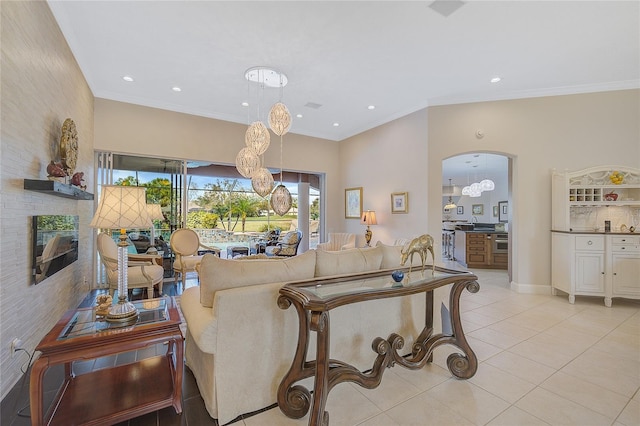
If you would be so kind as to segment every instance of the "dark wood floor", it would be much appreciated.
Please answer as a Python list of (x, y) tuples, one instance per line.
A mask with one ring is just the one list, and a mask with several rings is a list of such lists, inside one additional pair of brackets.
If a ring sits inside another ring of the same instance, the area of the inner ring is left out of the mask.
[[(170, 407), (119, 423), (118, 426), (135, 425), (161, 426), (188, 425), (195, 426), (218, 425), (217, 421), (211, 418), (206, 410), (194, 377), (191, 371), (185, 366), (182, 386), (183, 412), (178, 414)], [(27, 426), (31, 424), (30, 418), (29, 393), (29, 370), (1, 402), (0, 409), (0, 425), (5, 426), (22, 425)], [(86, 361), (74, 363), (74, 371), (79, 374), (102, 368), (129, 363), (133, 360), (145, 358), (166, 353), (166, 347), (160, 344), (137, 351)], [(64, 378), (64, 367), (60, 365), (49, 369), (45, 375), (44, 384), (44, 406), (49, 407), (58, 389)], [(171, 282), (164, 284), (163, 293), (172, 296), (181, 294), (181, 284), (176, 285)], [(88, 295), (80, 306), (92, 306), (97, 295), (105, 291), (97, 290)], [(138, 290), (133, 292), (131, 299), (141, 298), (142, 294)], [(26, 363), (28, 355), (21, 351)], [(100, 398), (99, 390), (96, 390), (96, 398)], [(230, 423), (235, 423), (239, 418)]]

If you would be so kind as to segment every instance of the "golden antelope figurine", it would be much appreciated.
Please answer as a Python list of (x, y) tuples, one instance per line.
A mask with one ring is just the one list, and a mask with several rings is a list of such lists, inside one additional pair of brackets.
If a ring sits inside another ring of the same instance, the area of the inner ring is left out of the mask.
[(407, 247), (406, 250), (401, 251), (401, 264), (403, 267), (409, 257), (411, 254), (409, 274), (411, 271), (414, 253), (418, 253), (421, 257), (422, 267), (424, 269), (426, 258), (427, 260), (427, 250), (431, 253), (433, 262), (432, 269), (432, 275), (435, 270), (435, 261), (433, 248), (434, 238), (427, 234), (424, 234), (412, 240)]

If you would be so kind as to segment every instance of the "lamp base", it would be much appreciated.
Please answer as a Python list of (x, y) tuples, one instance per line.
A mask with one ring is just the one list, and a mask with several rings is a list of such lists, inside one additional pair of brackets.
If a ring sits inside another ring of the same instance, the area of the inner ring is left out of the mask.
[(370, 247), (370, 243), (372, 238), (372, 232), (368, 226), (366, 231), (365, 232), (365, 236), (366, 246), (369, 247)]
[(110, 308), (108, 313), (105, 318), (107, 322), (119, 322), (126, 323), (135, 321), (138, 317), (138, 310), (132, 303), (128, 301), (126, 297), (119, 297), (118, 303)]

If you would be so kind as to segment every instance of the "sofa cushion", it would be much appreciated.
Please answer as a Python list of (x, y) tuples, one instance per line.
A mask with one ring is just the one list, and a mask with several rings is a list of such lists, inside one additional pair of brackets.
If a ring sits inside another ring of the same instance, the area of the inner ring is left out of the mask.
[(270, 283), (309, 279), (314, 277), (316, 257), (315, 249), (296, 256), (281, 260), (261, 259), (245, 260), (222, 259), (210, 254), (205, 254), (199, 268), (200, 284), (200, 303), (206, 307), (212, 307), (215, 291), (236, 287), (240, 287)]
[(383, 254), (381, 247), (374, 247), (372, 248), (360, 248), (348, 249), (340, 251), (328, 251), (318, 250), (316, 254), (315, 276), (320, 277), (371, 271), (380, 269)]

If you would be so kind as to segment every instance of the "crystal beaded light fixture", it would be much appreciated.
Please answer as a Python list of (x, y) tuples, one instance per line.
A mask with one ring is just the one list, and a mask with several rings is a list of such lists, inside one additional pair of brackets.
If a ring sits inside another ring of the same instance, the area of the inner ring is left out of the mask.
[(256, 153), (249, 147), (244, 147), (246, 148), (241, 149), (236, 158), (236, 167), (239, 173), (246, 178), (251, 178), (256, 171), (260, 168), (260, 159)]
[[(251, 124), (245, 134), (246, 148), (242, 149), (236, 158), (236, 167), (242, 176), (251, 178), (253, 190), (263, 198), (271, 193), (270, 205), (278, 215), (282, 216), (290, 210), (292, 203), (291, 194), (283, 184), (282, 158), (283, 140), (282, 136), (290, 130), (291, 124), (291, 116), (286, 106), (280, 101), (273, 105), (269, 113), (268, 120), (269, 126), (274, 133), (280, 137), (280, 183), (272, 193), (274, 182), (273, 176), (263, 165), (259, 156), (264, 155), (270, 144), (270, 137), (268, 129), (259, 119)], [(245, 72), (245, 78), (250, 83), (257, 83), (260, 89), (271, 88), (280, 88), (280, 100), (282, 96), (282, 91), (288, 80), (284, 73), (265, 67), (253, 67)], [(258, 101), (258, 117), (260, 114)]]
[(269, 193), (270, 194), (274, 187), (274, 180), (272, 175), (267, 168), (261, 167), (254, 173), (251, 179), (253, 190), (262, 197), (266, 197)]
[(276, 214), (282, 216), (287, 213), (290, 209), (292, 204), (292, 198), (290, 193), (286, 187), (281, 183), (276, 187), (271, 196), (270, 204)]
[(268, 130), (266, 126), (260, 121), (255, 121), (250, 125), (245, 134), (245, 141), (246, 145), (250, 148), (258, 155), (262, 155), (268, 148), (270, 144), (270, 135)]
[(276, 135), (281, 136), (287, 133), (291, 126), (291, 116), (286, 106), (282, 103), (278, 101), (272, 108), (269, 115), (268, 121), (269, 125), (272, 130)]

